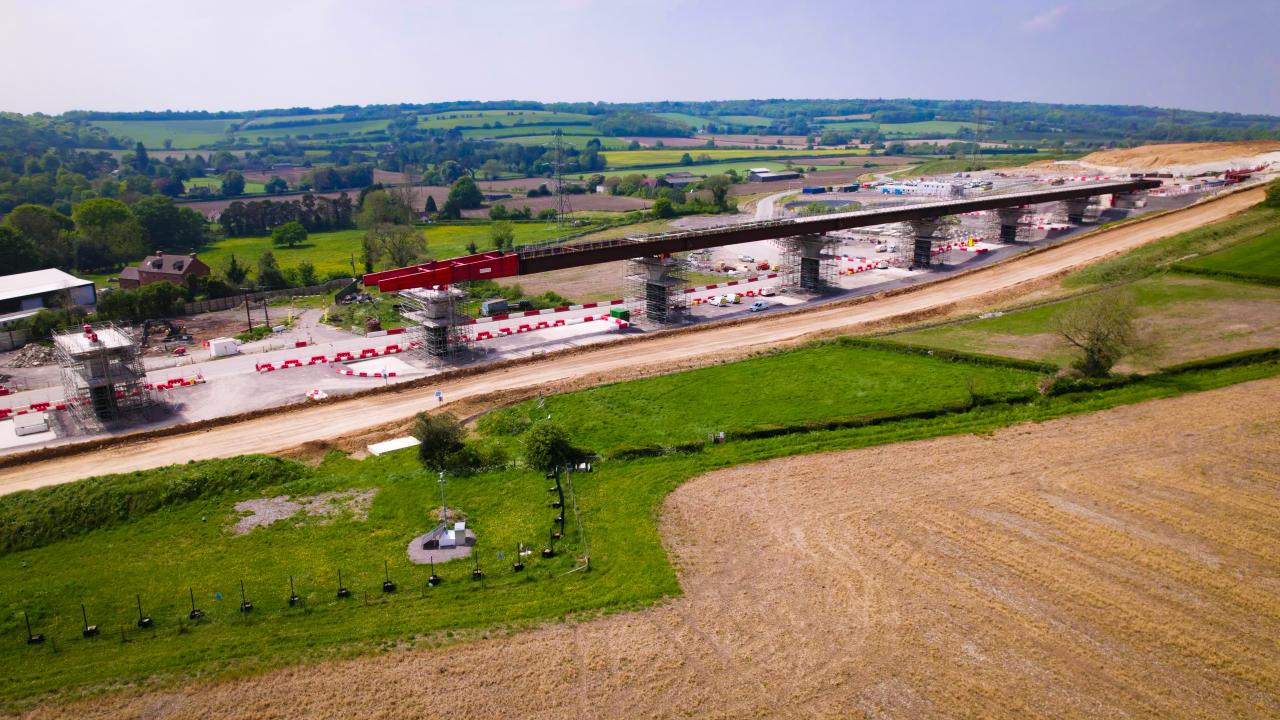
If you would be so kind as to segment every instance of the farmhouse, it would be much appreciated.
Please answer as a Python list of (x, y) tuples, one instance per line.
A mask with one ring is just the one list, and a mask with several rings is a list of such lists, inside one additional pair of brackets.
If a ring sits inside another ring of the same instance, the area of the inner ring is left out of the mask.
[(158, 251), (155, 255), (149, 256), (137, 266), (129, 266), (123, 269), (117, 280), (121, 289), (133, 289), (161, 281), (166, 281), (183, 286), (189, 276), (206, 277), (210, 274), (210, 268), (193, 253), (186, 255), (167, 255), (162, 251)]
[(61, 297), (69, 297), (72, 304), (90, 309), (96, 304), (96, 290), (92, 281), (77, 278), (57, 269), (46, 269), (37, 271), (16, 274), (0, 277), (0, 328), (37, 314), (41, 309), (58, 305)]

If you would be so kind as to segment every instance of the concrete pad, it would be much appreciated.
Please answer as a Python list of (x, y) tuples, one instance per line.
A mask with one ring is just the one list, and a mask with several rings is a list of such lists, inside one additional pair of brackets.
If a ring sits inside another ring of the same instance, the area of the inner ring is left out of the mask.
[(418, 439), (411, 437), (404, 437), (378, 443), (371, 444), (367, 446), (370, 453), (374, 455), (381, 455), (398, 450), (413, 447), (421, 444)]
[(424, 372), (394, 356), (384, 356), (345, 364), (345, 367), (356, 372), (381, 373), (394, 372), (399, 376)]
[(0, 421), (0, 449), (7, 449), (47, 442), (57, 439), (57, 435), (53, 430), (25, 435), (17, 435), (14, 420)]

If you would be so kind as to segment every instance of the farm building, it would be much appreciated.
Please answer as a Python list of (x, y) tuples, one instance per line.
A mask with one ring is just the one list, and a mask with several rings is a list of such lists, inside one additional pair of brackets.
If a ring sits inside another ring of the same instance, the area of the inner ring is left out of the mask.
[(149, 256), (137, 266), (129, 266), (123, 269), (117, 280), (121, 289), (133, 289), (161, 281), (167, 281), (183, 286), (189, 276), (206, 277), (210, 274), (210, 268), (196, 257), (195, 253), (184, 255), (167, 255), (160, 250), (155, 255)]
[(797, 180), (802, 178), (801, 172), (793, 171), (771, 171), (767, 169), (753, 169), (749, 171), (748, 182), (771, 182)]
[(0, 277), (0, 328), (34, 315), (44, 308), (59, 305), (64, 294), (74, 305), (92, 309), (96, 304), (96, 290), (93, 282), (72, 276), (60, 270), (52, 268)]
[(659, 180), (659, 184), (663, 184), (675, 188), (683, 188), (687, 186), (701, 181), (705, 179), (706, 175), (695, 175), (689, 172), (683, 171), (678, 172), (669, 173)]

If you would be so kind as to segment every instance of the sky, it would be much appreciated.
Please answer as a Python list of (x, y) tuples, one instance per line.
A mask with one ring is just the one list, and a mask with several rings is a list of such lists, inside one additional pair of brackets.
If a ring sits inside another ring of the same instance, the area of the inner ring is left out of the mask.
[(627, 101), (769, 98), (958, 98), (1139, 105), (1280, 115), (1280, 0), (964, 0), (831, 0), (647, 0), (643, 2), (612, 0), (217, 0), (205, 3), (143, 0), (0, 0), (0, 111), (58, 113), (70, 110), (226, 110), (458, 100)]

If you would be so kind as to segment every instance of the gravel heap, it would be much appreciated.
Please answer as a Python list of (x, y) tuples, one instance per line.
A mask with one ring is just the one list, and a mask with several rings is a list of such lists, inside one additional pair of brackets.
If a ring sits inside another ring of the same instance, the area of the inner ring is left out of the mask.
[(51, 364), (54, 360), (54, 351), (52, 347), (38, 344), (28, 344), (23, 347), (12, 356), (7, 363), (7, 367), (24, 368), (41, 366)]

